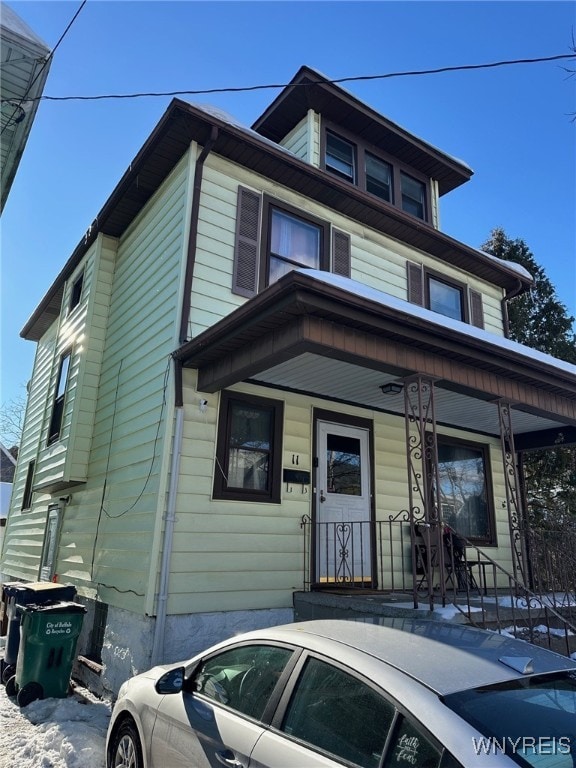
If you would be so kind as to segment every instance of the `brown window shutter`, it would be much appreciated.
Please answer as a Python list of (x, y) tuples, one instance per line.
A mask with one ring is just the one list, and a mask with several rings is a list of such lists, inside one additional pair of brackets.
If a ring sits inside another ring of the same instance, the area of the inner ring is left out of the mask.
[(238, 194), (236, 232), (232, 289), (233, 293), (249, 298), (255, 295), (258, 290), (260, 217), (261, 199), (259, 194), (249, 189), (239, 187)]
[(343, 232), (337, 230), (333, 230), (332, 235), (332, 271), (336, 274), (348, 277), (351, 275), (351, 239), (349, 235)]
[(481, 293), (470, 289), (469, 292), (470, 314), (470, 323), (475, 326), (480, 328), (484, 328), (484, 320), (482, 296)]
[(423, 273), (421, 265), (409, 262), (407, 262), (408, 295), (408, 301), (417, 305), (424, 306), (424, 296)]

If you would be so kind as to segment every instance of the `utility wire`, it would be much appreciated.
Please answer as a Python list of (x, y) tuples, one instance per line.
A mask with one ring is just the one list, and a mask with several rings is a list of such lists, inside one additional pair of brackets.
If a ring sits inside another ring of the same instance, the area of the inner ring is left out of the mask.
[[(36, 82), (53, 57), (56, 51), (85, 5), (88, 0), (83, 0), (81, 4), (54, 47), (44, 61), (41, 67), (32, 81), (29, 85), (25, 93), (17, 104), (14, 104), (14, 111), (0, 132), (0, 136), (3, 135), (4, 131), (14, 123), (19, 122), (22, 118), (18, 119), (15, 115), (24, 113), (22, 105), (28, 100), (27, 97), (33, 86)], [(34, 98), (29, 101), (38, 101), (40, 98)]]
[[(452, 72), (484, 69), (515, 65), (539, 63), (569, 59), (576, 59), (576, 53), (544, 57), (508, 60), (480, 64), (462, 65), (423, 70), (404, 71), (373, 75), (343, 77), (338, 79), (322, 79), (317, 82), (335, 84), (356, 81), (362, 81), (379, 80), (400, 77), (417, 76)], [(109, 94), (89, 96), (40, 96), (35, 100), (60, 101), (69, 101), (74, 100), (83, 101), (113, 99), (130, 99), (144, 97), (160, 97), (190, 95), (201, 95), (221, 93), (231, 93), (304, 86), (310, 83), (300, 83), (262, 84), (253, 86), (216, 88), (208, 89), (168, 91), (164, 92), (142, 92), (126, 94)]]

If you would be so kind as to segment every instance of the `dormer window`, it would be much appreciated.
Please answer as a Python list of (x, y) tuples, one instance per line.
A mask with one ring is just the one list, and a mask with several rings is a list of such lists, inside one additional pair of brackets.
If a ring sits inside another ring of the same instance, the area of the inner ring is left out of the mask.
[(429, 193), (429, 180), (423, 176), (418, 179), (418, 172), (400, 163), (396, 159), (381, 152), (378, 148), (355, 141), (350, 137), (341, 135), (330, 127), (324, 130), (324, 167), (327, 172), (358, 187), (363, 190), (421, 220), (428, 221), (430, 216)]
[(405, 173), (401, 172), (400, 177), (402, 201), (402, 209), (407, 212), (421, 219), (425, 219), (426, 207), (425, 203), (426, 195), (426, 188), (425, 184), (410, 176)]
[(375, 195), (388, 202), (393, 203), (393, 175), (392, 166), (388, 163), (366, 152), (365, 157), (366, 189), (370, 193)]
[(344, 179), (356, 184), (355, 149), (354, 145), (343, 139), (328, 130), (326, 133), (326, 150), (325, 161), (327, 170)]

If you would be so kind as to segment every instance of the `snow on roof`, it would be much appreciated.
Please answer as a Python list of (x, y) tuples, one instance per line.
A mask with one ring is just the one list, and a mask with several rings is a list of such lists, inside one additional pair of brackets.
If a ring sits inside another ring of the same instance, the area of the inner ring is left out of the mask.
[(413, 304), (363, 284), (357, 281), (331, 273), (318, 270), (304, 269), (298, 269), (304, 273), (312, 277), (316, 280), (339, 288), (353, 294), (413, 317), (418, 317), (440, 328), (449, 328), (471, 338), (478, 339), (498, 350), (506, 350), (529, 360), (537, 361), (556, 369), (572, 375), (576, 378), (576, 365), (560, 360), (553, 356), (477, 327), (439, 314), (423, 307)]
[(469, 246), (475, 251), (484, 257), (502, 265), (508, 269), (511, 269), (515, 271), (520, 275), (533, 281), (533, 275), (521, 265), (517, 263), (502, 259), (488, 252)]

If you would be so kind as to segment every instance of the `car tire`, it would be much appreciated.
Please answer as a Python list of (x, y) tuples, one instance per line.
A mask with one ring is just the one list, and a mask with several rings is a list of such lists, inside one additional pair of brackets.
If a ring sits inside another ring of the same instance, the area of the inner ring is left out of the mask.
[(143, 768), (142, 750), (136, 726), (133, 721), (128, 719), (123, 722), (116, 731), (114, 737), (111, 752), (110, 750), (108, 768)]
[(42, 686), (36, 682), (29, 682), (22, 687), (18, 692), (16, 697), (18, 705), (22, 708), (27, 706), (34, 701), (39, 699), (43, 699), (44, 693)]

